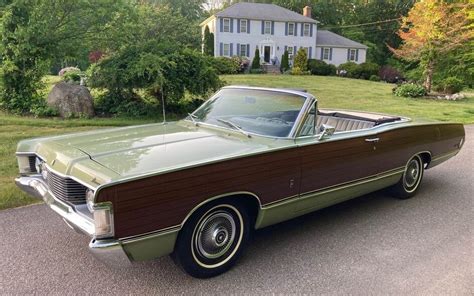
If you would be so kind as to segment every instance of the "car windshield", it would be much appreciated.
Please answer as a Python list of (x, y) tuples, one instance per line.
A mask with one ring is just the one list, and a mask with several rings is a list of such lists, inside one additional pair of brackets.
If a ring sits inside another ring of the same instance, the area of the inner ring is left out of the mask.
[(294, 125), (300, 111), (304, 104), (306, 98), (300, 95), (284, 92), (267, 90), (228, 88), (220, 91), (211, 99), (195, 111), (189, 118), (196, 123), (207, 123), (237, 130), (243, 133), (251, 133), (268, 136), (277, 137), (288, 137)]

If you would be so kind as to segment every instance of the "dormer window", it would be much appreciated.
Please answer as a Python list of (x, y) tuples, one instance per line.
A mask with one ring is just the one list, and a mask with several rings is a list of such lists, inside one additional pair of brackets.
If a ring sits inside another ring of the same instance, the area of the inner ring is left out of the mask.
[(230, 19), (228, 18), (224, 18), (223, 21), (223, 32), (230, 32)]
[(294, 36), (296, 35), (295, 24), (296, 23), (288, 23), (288, 35), (292, 35)]

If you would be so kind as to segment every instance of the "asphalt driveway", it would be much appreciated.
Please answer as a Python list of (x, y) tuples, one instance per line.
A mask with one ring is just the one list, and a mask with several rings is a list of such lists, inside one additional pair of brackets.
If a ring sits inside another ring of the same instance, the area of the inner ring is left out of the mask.
[(222, 276), (207, 280), (193, 279), (177, 269), (168, 257), (149, 262), (137, 263), (128, 269), (118, 270), (110, 269), (95, 260), (87, 250), (88, 239), (70, 230), (57, 215), (43, 205), (0, 211), (0, 294), (234, 294), (300, 293), (319, 294), (385, 295), (389, 294), (469, 295), (474, 295), (474, 126), (466, 126), (467, 142), (459, 155), (440, 166), (427, 171), (418, 195), (413, 199), (402, 201), (391, 198), (383, 192), (378, 192), (284, 223), (258, 231), (246, 254), (235, 268)]

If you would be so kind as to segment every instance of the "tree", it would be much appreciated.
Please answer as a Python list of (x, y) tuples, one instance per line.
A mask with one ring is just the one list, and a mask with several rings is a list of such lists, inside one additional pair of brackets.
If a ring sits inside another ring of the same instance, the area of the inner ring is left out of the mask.
[(402, 28), (397, 32), (402, 40), (402, 44), (398, 49), (390, 48), (395, 55), (403, 59), (411, 61), (419, 61), (424, 73), (424, 85), (428, 92), (431, 91), (432, 79), (437, 67), (437, 60), (456, 49), (463, 46), (474, 37), (472, 25), (469, 27), (469, 13), (473, 8), (473, 4), (452, 3), (436, 0), (424, 0), (426, 1), (417, 2), (402, 21)]
[(294, 63), (293, 67), (298, 69), (303, 72), (307, 71), (308, 67), (307, 66), (307, 55), (306, 48), (305, 50), (302, 46), (297, 52), (296, 57), (295, 55)]
[[(72, 56), (82, 51), (84, 47), (85, 40), (104, 30), (105, 24), (127, 9), (127, 5), (122, 1), (107, 0), (99, 1), (80, 0), (76, 1), (46, 0), (31, 1), (23, 0), (15, 0), (2, 8), (1, 17), (0, 45), (1, 77), (3, 87), (0, 97), (0, 106), (8, 110), (19, 113), (29, 112), (36, 104), (44, 104), (40, 94), (43, 84), (41, 80), (48, 70), (51, 62), (54, 58)], [(110, 12), (115, 10), (116, 14)]]
[(205, 28), (203, 40), (203, 54), (210, 56), (214, 56), (214, 34), (210, 32), (209, 28), (207, 25)]
[(252, 69), (259, 69), (261, 68), (260, 63), (260, 55), (258, 47), (257, 47), (255, 51), (254, 57), (252, 61), (251, 68)]
[(287, 50), (285, 50), (282, 56), (280, 68), (280, 70), (282, 73), (288, 70), (289, 70), (289, 55)]

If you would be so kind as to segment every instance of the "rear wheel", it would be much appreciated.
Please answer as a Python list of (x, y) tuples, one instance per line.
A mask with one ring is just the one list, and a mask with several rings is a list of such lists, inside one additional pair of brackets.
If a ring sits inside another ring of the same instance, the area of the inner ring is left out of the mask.
[(188, 220), (179, 236), (173, 257), (178, 264), (189, 274), (194, 277), (203, 278), (213, 277), (227, 271), (234, 265), (241, 254), (248, 240), (249, 232), (249, 219), (244, 207), (238, 203), (231, 201), (220, 203), (213, 203), (199, 210)]
[(394, 196), (400, 199), (407, 199), (413, 197), (416, 193), (418, 189), (422, 179), (424, 172), (424, 164), (420, 156), (416, 155), (408, 161), (404, 172), (400, 181), (391, 188)]

